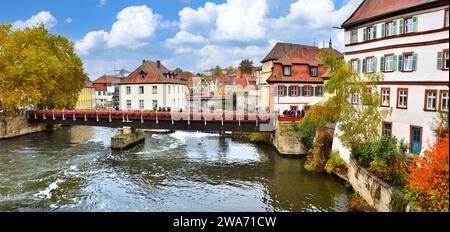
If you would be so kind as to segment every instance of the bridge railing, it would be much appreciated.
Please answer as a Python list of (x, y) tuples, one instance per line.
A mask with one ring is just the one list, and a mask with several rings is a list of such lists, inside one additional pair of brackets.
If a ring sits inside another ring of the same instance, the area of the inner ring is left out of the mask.
[(68, 111), (60, 110), (43, 110), (41, 111), (30, 112), (31, 117), (44, 118), (71, 118), (75, 117), (80, 119), (84, 118), (105, 119), (123, 119), (129, 120), (133, 119), (150, 120), (164, 120), (187, 121), (224, 121), (222, 122), (237, 121), (244, 122), (248, 121), (253, 122), (258, 121), (262, 123), (274, 122), (275, 114), (268, 113), (228, 112), (167, 112), (145, 111), (108, 111), (86, 110), (72, 110)]

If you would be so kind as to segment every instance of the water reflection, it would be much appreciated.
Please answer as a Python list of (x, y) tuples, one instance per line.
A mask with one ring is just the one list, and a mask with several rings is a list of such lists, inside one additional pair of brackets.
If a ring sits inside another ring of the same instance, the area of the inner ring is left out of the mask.
[(108, 128), (66, 127), (56, 131), (31, 135), (0, 142), (0, 211), (7, 211), (347, 211), (349, 194), (342, 185), (323, 175), (306, 172), (303, 168), (303, 160), (281, 158), (270, 146), (257, 146), (220, 137), (214, 134), (179, 132), (168, 135), (155, 134), (147, 135), (146, 143), (124, 152), (110, 152), (110, 139), (117, 131)]

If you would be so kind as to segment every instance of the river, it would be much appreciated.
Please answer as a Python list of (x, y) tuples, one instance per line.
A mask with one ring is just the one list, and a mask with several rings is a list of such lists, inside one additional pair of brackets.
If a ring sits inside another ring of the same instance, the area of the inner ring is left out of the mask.
[(172, 134), (148, 134), (145, 143), (123, 152), (112, 152), (110, 148), (110, 138), (118, 132), (113, 129), (105, 128), (76, 126), (62, 128), (58, 130), (29, 135), (7, 140), (0, 140), (0, 211), (79, 211), (102, 212), (182, 212), (186, 211), (217, 212), (241, 211), (260, 212), (286, 211), (290, 212), (333, 211), (349, 211), (349, 198), (351, 193), (340, 183), (325, 175), (308, 172), (303, 168), (304, 159), (292, 159), (280, 157), (272, 147), (267, 145), (255, 145), (226, 138), (214, 134), (194, 133), (178, 131)]

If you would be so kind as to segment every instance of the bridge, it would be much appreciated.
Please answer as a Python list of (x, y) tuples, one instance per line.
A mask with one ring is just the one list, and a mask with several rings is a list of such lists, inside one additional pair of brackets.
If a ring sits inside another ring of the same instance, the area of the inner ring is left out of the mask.
[[(76, 125), (95, 126), (116, 128), (131, 127), (134, 131), (135, 129), (174, 130), (196, 131), (215, 132), (233, 131), (252, 132), (272, 132), (276, 130), (278, 118), (277, 113), (249, 113), (227, 112), (165, 112), (143, 111), (107, 111), (85, 110), (73, 110), (69, 111), (61, 110), (42, 110), (42, 111), (27, 112), (27, 117), (30, 123), (45, 123), (51, 125), (55, 124), (68, 125)], [(292, 120), (300, 120), (296, 117), (282, 117), (281, 121)]]

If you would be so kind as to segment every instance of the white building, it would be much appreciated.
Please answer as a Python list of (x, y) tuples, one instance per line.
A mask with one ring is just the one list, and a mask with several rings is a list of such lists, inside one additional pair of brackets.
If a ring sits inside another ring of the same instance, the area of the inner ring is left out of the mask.
[(94, 88), (95, 86), (96, 107), (99, 108), (109, 108), (113, 107), (113, 103), (115, 92), (115, 86), (121, 81), (116, 76), (110, 75), (103, 75), (93, 82)]
[(161, 61), (154, 62), (144, 60), (142, 65), (135, 70), (126, 78), (121, 81), (120, 86), (120, 109), (125, 110), (152, 110), (162, 108), (169, 108), (174, 111), (185, 110), (186, 104), (186, 95), (188, 91), (187, 83), (179, 78), (177, 73), (170, 71), (159, 62)]
[[(389, 108), (393, 110), (391, 115), (385, 119), (380, 127), (382, 134), (391, 134), (409, 143), (409, 151), (413, 154), (422, 154), (427, 148), (429, 143), (434, 143), (436, 139), (433, 131), (440, 111), (448, 112), (449, 90), (449, 74), (448, 70), (449, 62), (449, 2), (442, 0), (411, 0), (407, 1), (375, 0), (365, 0), (348, 20), (344, 22), (342, 26), (345, 30), (345, 59), (352, 64), (355, 70), (366, 73), (375, 72), (383, 72), (384, 80), (376, 86), (382, 97), (381, 107)], [(349, 152), (336, 138), (332, 148), (338, 150), (345, 159), (349, 160)]]

